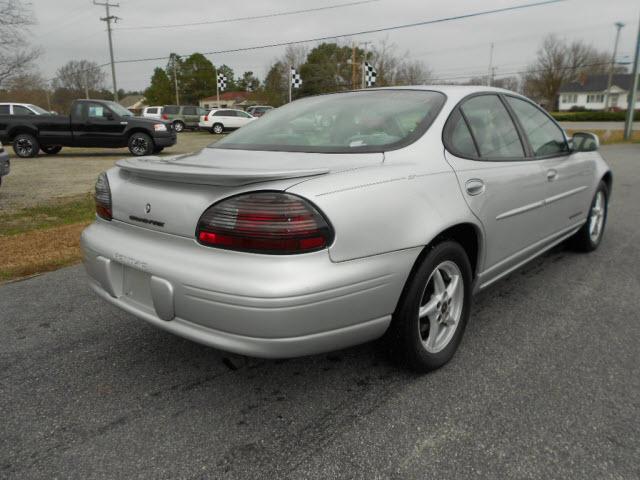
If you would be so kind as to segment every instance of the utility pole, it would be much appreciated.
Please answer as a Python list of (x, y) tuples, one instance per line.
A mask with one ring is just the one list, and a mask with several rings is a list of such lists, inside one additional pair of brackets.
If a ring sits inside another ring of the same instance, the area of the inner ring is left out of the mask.
[(215, 76), (216, 86), (216, 108), (218, 109), (220, 108), (219, 91), (219, 82), (220, 84), (219, 77), (219, 72), (218, 68), (215, 68), (216, 78)]
[[(174, 56), (173, 60), (174, 62), (173, 67), (173, 72), (175, 91), (176, 105), (180, 106), (179, 95), (177, 76), (177, 56)], [(216, 86), (217, 84), (217, 77), (216, 79)]]
[(352, 84), (351, 86), (352, 90), (356, 90), (357, 79), (356, 58), (356, 46), (355, 42), (356, 41), (352, 42), (352, 55), (351, 59), (352, 71)]
[(102, 21), (105, 21), (107, 25), (110, 59), (112, 76), (113, 86), (114, 99), (117, 103), (118, 99), (118, 95), (114, 60), (112, 39), (112, 35), (111, 22), (117, 22), (120, 18), (116, 16), (110, 15), (110, 7), (119, 7), (119, 4), (112, 4), (108, 2), (100, 3), (95, 0), (93, 0), (94, 5), (105, 6), (106, 12), (106, 16), (99, 19)]
[(631, 92), (629, 92), (624, 138), (626, 140), (631, 140), (633, 129), (633, 123), (636, 100), (637, 100), (640, 57), (640, 22), (639, 20), (638, 31), (633, 68)]
[(361, 43), (364, 44), (364, 52), (363, 59), (361, 67), (362, 71), (361, 88), (364, 89), (366, 88), (366, 68), (365, 64), (367, 60), (368, 46), (370, 42), (366, 41)]
[(490, 54), (488, 71), (487, 82), (487, 86), (491, 87), (492, 83), (492, 77), (494, 72), (493, 63), (494, 44), (492, 41), (490, 48)]
[(85, 70), (83, 73), (83, 79), (85, 94), (85, 98), (88, 99), (90, 98), (89, 92), (88, 83), (87, 71)]
[(609, 73), (606, 94), (605, 93), (604, 112), (608, 111), (610, 95), (610, 92), (612, 84), (613, 76), (616, 60), (618, 46), (621, 28), (624, 27), (624, 23), (620, 22), (615, 23), (616, 30), (616, 34), (613, 53), (612, 55)]
[(293, 65), (289, 65), (288, 78), (288, 98), (289, 104), (292, 100), (292, 77)]

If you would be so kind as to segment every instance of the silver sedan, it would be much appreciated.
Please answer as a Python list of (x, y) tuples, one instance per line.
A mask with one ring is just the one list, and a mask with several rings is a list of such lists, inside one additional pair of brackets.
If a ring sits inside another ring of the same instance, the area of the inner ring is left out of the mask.
[(391, 352), (407, 366), (423, 372), (447, 363), (457, 349), (470, 314), (472, 296), (565, 239), (580, 251), (592, 251), (602, 242), (612, 184), (611, 171), (598, 152), (598, 138), (588, 132), (568, 138), (559, 125), (533, 102), (510, 91), (480, 87), (433, 87), (373, 89), (306, 98), (286, 105), (199, 152), (170, 158), (148, 157), (120, 160), (114, 168), (100, 175), (95, 188), (97, 219), (82, 235), (84, 257), (92, 288), (105, 300), (164, 330), (224, 350), (257, 357), (291, 357), (335, 350), (384, 336)]

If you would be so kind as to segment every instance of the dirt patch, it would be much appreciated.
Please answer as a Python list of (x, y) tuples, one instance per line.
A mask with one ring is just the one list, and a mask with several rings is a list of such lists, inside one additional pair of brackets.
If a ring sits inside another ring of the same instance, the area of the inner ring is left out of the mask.
[[(11, 173), (4, 178), (0, 190), (0, 214), (15, 212), (25, 208), (49, 203), (53, 199), (57, 199), (84, 194), (92, 190), (98, 174), (112, 167), (117, 160), (130, 155), (127, 149), (82, 149), (64, 148), (58, 155), (48, 155), (42, 154), (35, 158), (27, 159), (17, 158), (13, 153), (12, 148), (7, 148), (11, 158)], [(162, 152), (161, 156), (181, 154), (197, 151), (222, 137), (206, 132), (183, 132), (178, 137), (178, 143)]]

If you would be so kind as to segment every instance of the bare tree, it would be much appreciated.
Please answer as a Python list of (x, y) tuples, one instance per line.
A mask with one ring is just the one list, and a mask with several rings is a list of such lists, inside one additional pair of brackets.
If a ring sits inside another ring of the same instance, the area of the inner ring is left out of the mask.
[(432, 71), (428, 68), (424, 62), (417, 60), (403, 60), (399, 65), (397, 69), (396, 80), (396, 85), (422, 85), (432, 83), (434, 79)]
[(384, 39), (377, 45), (372, 48), (372, 51), (368, 57), (375, 67), (377, 72), (376, 81), (376, 86), (390, 86), (395, 84), (395, 79), (401, 59), (397, 53), (397, 46), (389, 41), (388, 39)]
[(570, 44), (554, 35), (549, 35), (544, 40), (538, 52), (535, 62), (530, 65), (523, 77), (525, 93), (541, 102), (549, 109), (555, 108), (560, 87), (564, 84), (578, 79), (587, 74), (604, 73), (607, 69), (609, 54), (599, 51), (593, 47), (580, 41), (576, 41)]
[(81, 97), (85, 91), (94, 92), (104, 89), (105, 75), (104, 71), (99, 67), (97, 63), (86, 60), (80, 60), (78, 61), (70, 61), (58, 69), (56, 73), (56, 77), (53, 83), (55, 89), (64, 89), (72, 92)]
[(33, 17), (30, 8), (21, 0), (0, 0), (0, 87), (12, 77), (24, 74), (32, 66), (33, 62), (42, 53), (37, 49), (25, 48), (27, 27), (33, 24)]
[(279, 61), (285, 65), (293, 66), (298, 67), (304, 63), (305, 63), (309, 50), (307, 46), (303, 45), (288, 45), (285, 50), (283, 55)]

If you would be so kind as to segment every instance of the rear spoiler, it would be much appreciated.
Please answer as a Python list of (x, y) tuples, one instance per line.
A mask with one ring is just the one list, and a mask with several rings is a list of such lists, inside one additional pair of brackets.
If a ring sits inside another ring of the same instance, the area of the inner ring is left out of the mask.
[(260, 169), (234, 169), (211, 166), (206, 166), (177, 162), (172, 159), (163, 159), (159, 157), (143, 157), (117, 160), (116, 165), (121, 169), (141, 177), (172, 182), (221, 186), (237, 186), (274, 180), (322, 175), (330, 172), (329, 168), (299, 169), (276, 170)]

